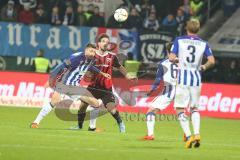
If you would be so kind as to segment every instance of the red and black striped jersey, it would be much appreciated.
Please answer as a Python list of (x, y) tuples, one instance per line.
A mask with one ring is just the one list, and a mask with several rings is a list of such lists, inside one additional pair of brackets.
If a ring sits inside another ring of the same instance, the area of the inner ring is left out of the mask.
[[(110, 74), (112, 77), (112, 71), (113, 67), (119, 68), (121, 66), (115, 53), (114, 53), (107, 51), (102, 54), (98, 51), (97, 50), (95, 57), (96, 57), (96, 61), (95, 66), (102, 72)], [(112, 79), (108, 79), (101, 75), (102, 74), (97, 74), (95, 79), (93, 81), (89, 86), (90, 87), (98, 88), (103, 89), (110, 90), (112, 87)]]

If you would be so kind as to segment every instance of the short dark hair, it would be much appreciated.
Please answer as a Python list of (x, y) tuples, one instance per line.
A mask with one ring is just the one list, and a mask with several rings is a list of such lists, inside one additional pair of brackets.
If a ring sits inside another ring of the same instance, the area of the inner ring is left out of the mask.
[(99, 42), (104, 38), (109, 38), (107, 39), (111, 38), (105, 33), (101, 34), (98, 36), (97, 42)]
[(37, 57), (44, 57), (44, 55), (45, 51), (42, 49), (38, 49), (36, 55), (37, 53)]
[(96, 48), (96, 45), (92, 43), (88, 43), (85, 47), (86, 48)]

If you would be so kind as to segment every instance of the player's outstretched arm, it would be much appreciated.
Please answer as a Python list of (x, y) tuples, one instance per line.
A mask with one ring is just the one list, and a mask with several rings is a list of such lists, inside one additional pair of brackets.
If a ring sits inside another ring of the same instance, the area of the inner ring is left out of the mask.
[(121, 65), (118, 69), (124, 76), (126, 79), (133, 81), (136, 83), (137, 83), (138, 79), (137, 77), (130, 76), (127, 71), (126, 68)]
[(107, 73), (105, 73), (101, 71), (95, 66), (91, 66), (89, 70), (92, 71), (93, 71), (104, 76), (106, 78), (111, 79), (111, 75), (110, 75)]
[(104, 76), (106, 78), (111, 79), (111, 75), (107, 73), (101, 72), (99, 73)]

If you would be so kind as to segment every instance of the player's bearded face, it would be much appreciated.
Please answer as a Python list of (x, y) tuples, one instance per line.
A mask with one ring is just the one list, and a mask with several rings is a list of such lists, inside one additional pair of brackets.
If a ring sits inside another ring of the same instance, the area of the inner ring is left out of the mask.
[(108, 47), (109, 41), (109, 39), (107, 38), (102, 38), (100, 42), (98, 44), (99, 48), (104, 51), (106, 51)]

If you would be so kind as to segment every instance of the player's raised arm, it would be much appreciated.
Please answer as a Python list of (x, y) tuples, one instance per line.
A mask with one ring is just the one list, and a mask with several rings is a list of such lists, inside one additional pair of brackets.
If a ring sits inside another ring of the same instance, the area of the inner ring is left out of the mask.
[(176, 63), (178, 62), (178, 57), (177, 59), (178, 53), (178, 39), (176, 38), (171, 46), (171, 49), (166, 49), (169, 50), (170, 50), (169, 59), (171, 62)]
[(129, 75), (126, 68), (120, 64), (118, 59), (115, 55), (113, 61), (113, 67), (117, 68), (122, 74), (122, 76), (123, 74), (126, 79), (135, 81), (135, 84), (137, 82), (138, 78), (137, 77), (133, 77)]

